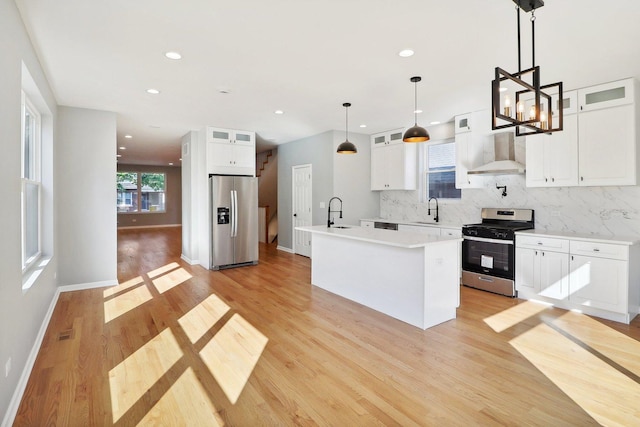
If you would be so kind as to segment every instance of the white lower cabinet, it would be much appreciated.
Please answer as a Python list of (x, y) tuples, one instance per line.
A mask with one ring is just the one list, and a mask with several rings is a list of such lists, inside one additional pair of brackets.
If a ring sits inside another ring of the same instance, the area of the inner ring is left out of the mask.
[(580, 255), (571, 255), (571, 293), (570, 300), (574, 303), (584, 306), (597, 308), (617, 312), (623, 312), (627, 310), (628, 266), (627, 261), (593, 257)]
[(628, 323), (640, 312), (640, 274), (638, 266), (638, 246), (623, 241), (578, 240), (553, 238), (529, 235), (525, 236), (518, 234), (516, 238), (516, 287), (519, 297), (525, 299), (540, 298), (564, 308), (581, 310), (589, 314)]
[(557, 299), (567, 299), (569, 292), (569, 257), (568, 252), (569, 242), (561, 239), (535, 239), (518, 237), (517, 241), (516, 254), (516, 289), (526, 295), (537, 295)]

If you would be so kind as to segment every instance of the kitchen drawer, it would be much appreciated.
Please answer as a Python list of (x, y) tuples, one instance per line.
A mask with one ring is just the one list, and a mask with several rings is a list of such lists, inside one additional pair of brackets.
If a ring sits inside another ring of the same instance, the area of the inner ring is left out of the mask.
[(462, 237), (462, 230), (459, 228), (441, 228), (441, 236), (443, 236)]
[(570, 245), (569, 240), (545, 237), (533, 236), (524, 236), (516, 235), (516, 247), (528, 248), (565, 253), (569, 252)]
[(628, 260), (628, 246), (626, 245), (578, 241), (571, 241), (570, 249), (571, 255), (582, 255), (594, 257), (603, 258), (622, 260)]

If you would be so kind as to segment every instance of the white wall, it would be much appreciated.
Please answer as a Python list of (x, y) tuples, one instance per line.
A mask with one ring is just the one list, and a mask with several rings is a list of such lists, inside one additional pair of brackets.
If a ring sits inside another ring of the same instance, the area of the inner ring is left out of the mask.
[[(45, 248), (52, 259), (29, 290), (23, 294), (22, 287), (20, 226), (21, 222), (20, 192), (21, 158), (20, 152), (22, 63), (28, 69), (51, 115), (45, 119), (49, 122), (49, 145), (55, 138), (56, 103), (27, 35), (14, 2), (10, 0), (0, 0), (0, 77), (0, 138), (2, 149), (0, 160), (0, 198), (2, 205), (0, 212), (0, 296), (0, 423), (3, 420), (40, 327), (56, 290), (54, 275), (57, 268), (57, 258), (53, 252), (51, 221), (45, 223), (51, 237)], [(50, 159), (49, 167), (43, 173), (51, 179), (52, 150), (50, 144), (43, 154)], [(12, 367), (8, 377), (4, 375), (5, 364), (10, 357), (12, 361)], [(54, 201), (49, 198), (46, 202), (51, 213)]]
[[(337, 219), (336, 223), (359, 225), (360, 219), (377, 217), (379, 208), (379, 192), (371, 190), (371, 144), (369, 135), (350, 133), (349, 140), (356, 145), (358, 152), (354, 154), (338, 154), (336, 151), (339, 144), (345, 141), (345, 132), (333, 131), (334, 174), (333, 181), (333, 195), (341, 198), (343, 202), (343, 220)], [(338, 205), (332, 205), (333, 210)]]
[(199, 258), (197, 229), (198, 219), (198, 195), (196, 185), (198, 179), (199, 166), (197, 160), (200, 156), (198, 156), (198, 132), (191, 131), (182, 138), (182, 205), (182, 258), (191, 264), (198, 263)]
[(117, 220), (114, 205), (116, 189), (116, 164), (115, 160), (116, 146), (116, 113), (66, 107), (60, 107), (58, 118), (58, 140), (56, 151), (59, 161), (57, 172), (58, 231), (59, 285), (71, 285), (101, 282), (117, 282)]

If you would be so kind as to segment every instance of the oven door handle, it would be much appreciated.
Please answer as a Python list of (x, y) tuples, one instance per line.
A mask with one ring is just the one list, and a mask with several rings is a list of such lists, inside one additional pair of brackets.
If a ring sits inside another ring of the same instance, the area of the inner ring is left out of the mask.
[(510, 245), (514, 245), (512, 240), (504, 240), (485, 238), (476, 237), (468, 236), (463, 236), (463, 239), (482, 242), (491, 243)]

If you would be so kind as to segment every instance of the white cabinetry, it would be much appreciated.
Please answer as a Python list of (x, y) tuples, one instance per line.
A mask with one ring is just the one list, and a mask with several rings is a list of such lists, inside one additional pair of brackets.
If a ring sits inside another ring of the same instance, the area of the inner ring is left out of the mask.
[(540, 298), (566, 309), (578, 309), (590, 314), (622, 322), (629, 323), (640, 310), (640, 277), (638, 245), (630, 242), (559, 238), (525, 235), (519, 233), (516, 238), (516, 287), (519, 297), (525, 299)]
[(249, 175), (255, 177), (255, 132), (250, 132), (224, 129), (218, 128), (206, 127), (206, 148), (207, 170), (207, 174)]
[(636, 185), (636, 167), (637, 163), (635, 86), (633, 78), (621, 81), (605, 84), (584, 89), (578, 90), (579, 108), (579, 118), (578, 122), (579, 136), (580, 185), (592, 186), (599, 185)]
[(488, 137), (482, 132), (483, 127), (479, 124), (486, 118), (488, 124), (490, 119), (484, 110), (480, 112), (470, 113), (460, 115), (455, 117), (455, 137), (456, 159), (456, 188), (478, 188), (482, 187), (482, 179), (478, 176), (468, 175), (468, 171), (483, 165), (484, 160), (483, 156), (484, 144), (484, 139)]
[[(526, 186), (531, 187), (578, 186), (578, 126), (577, 105), (577, 91), (563, 93), (563, 131), (547, 134), (539, 134), (526, 136)], [(557, 108), (557, 100), (552, 99), (552, 105)], [(554, 109), (554, 116), (558, 115)]]
[(519, 293), (538, 295), (556, 299), (566, 299), (569, 294), (569, 241), (564, 239), (524, 237), (518, 236), (516, 240), (516, 288)]
[(580, 305), (618, 312), (625, 312), (628, 306), (627, 291), (629, 285), (628, 268), (628, 246), (602, 243), (571, 241), (571, 301)]
[[(527, 186), (531, 187), (636, 185), (639, 150), (637, 148), (636, 124), (639, 119), (636, 103), (637, 96), (634, 78), (586, 88), (564, 94), (564, 116), (563, 131), (550, 134), (540, 134), (527, 136), (526, 156), (527, 160)], [(553, 104), (557, 108), (555, 98)]]
[(372, 149), (371, 156), (371, 190), (415, 190), (417, 177), (417, 149), (416, 144), (407, 144), (402, 141), (403, 129), (396, 130), (372, 135), (371, 138)]

